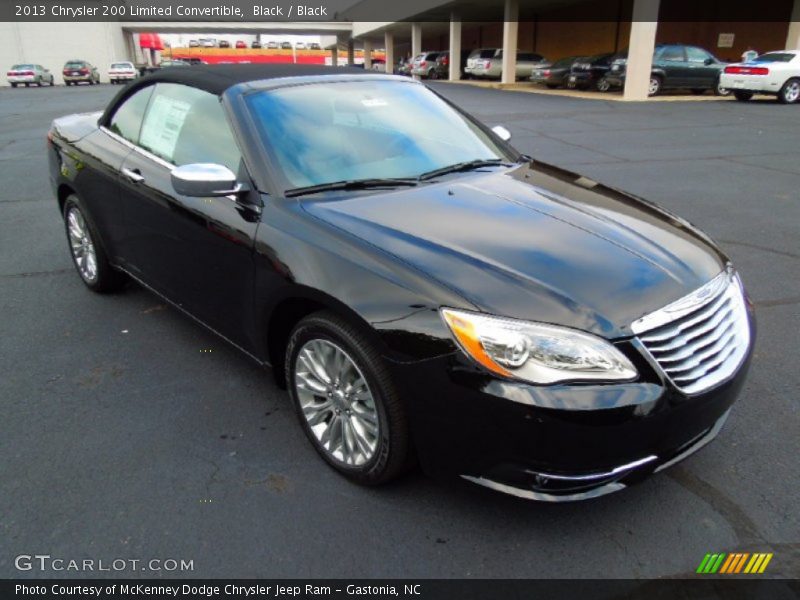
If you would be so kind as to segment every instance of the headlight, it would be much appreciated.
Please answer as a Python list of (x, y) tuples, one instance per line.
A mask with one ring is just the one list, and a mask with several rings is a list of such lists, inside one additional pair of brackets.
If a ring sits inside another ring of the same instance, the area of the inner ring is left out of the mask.
[(538, 384), (548, 384), (563, 381), (604, 380), (631, 380), (637, 376), (636, 369), (626, 357), (610, 343), (594, 335), (563, 327), (491, 316), (476, 313), (443, 308), (441, 314), (463, 351), (474, 360), (494, 373), (507, 377)]

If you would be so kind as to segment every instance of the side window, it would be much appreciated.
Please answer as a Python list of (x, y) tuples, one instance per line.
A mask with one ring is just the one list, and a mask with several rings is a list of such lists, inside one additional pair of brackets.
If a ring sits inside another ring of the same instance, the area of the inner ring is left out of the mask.
[(660, 59), (664, 61), (675, 62), (681, 62), (685, 61), (685, 58), (683, 48), (679, 46), (666, 46), (662, 52)]
[(142, 127), (139, 143), (144, 149), (177, 166), (194, 163), (214, 163), (226, 166), (236, 173), (240, 166), (241, 156), (229, 126), (218, 96), (184, 85), (169, 83), (158, 83), (155, 87)]
[(704, 63), (706, 59), (711, 58), (711, 56), (705, 51), (699, 48), (693, 47), (686, 47), (687, 58), (688, 62), (695, 63)]
[(138, 91), (123, 102), (112, 115), (109, 125), (109, 129), (113, 132), (127, 140), (135, 144), (139, 142), (139, 134), (147, 105), (153, 90), (153, 86), (149, 86)]

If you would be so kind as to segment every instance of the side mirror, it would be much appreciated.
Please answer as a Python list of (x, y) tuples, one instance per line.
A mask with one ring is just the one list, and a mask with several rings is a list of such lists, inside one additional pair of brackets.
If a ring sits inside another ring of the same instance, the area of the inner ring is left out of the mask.
[(231, 170), (224, 166), (210, 163), (195, 163), (177, 167), (171, 171), (171, 180), (173, 187), (178, 194), (191, 197), (208, 197), (225, 196), (245, 191), (246, 187), (236, 182), (236, 176)]
[(501, 139), (504, 141), (509, 141), (511, 138), (511, 133), (508, 129), (501, 125), (496, 126), (492, 127), (492, 131)]
[(707, 66), (713, 64), (714, 64), (715, 60), (709, 57), (704, 60), (704, 64)]

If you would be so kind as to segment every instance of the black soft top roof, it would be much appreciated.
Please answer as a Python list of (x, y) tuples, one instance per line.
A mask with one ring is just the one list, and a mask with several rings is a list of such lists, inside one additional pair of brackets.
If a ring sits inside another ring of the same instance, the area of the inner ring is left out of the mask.
[(288, 77), (302, 77), (343, 74), (350, 75), (377, 74), (377, 71), (353, 67), (337, 67), (318, 65), (276, 64), (233, 64), (231, 65), (203, 65), (168, 67), (160, 69), (137, 80), (122, 90), (109, 104), (101, 119), (104, 124), (118, 103), (142, 88), (153, 83), (162, 82), (176, 83), (191, 86), (221, 96), (228, 88), (245, 82)]

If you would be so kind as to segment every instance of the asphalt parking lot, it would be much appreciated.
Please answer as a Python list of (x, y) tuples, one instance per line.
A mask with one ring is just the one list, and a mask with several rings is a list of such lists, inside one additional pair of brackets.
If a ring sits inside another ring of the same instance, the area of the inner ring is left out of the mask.
[(122, 576), (269, 577), (677, 577), (692, 574), (706, 552), (775, 552), (768, 575), (800, 578), (798, 475), (800, 471), (798, 336), (800, 329), (800, 108), (771, 102), (708, 102), (624, 103), (509, 92), (440, 83), (433, 87), (489, 124), (506, 124), (518, 149), (540, 159), (644, 196), (689, 219), (717, 240), (737, 264), (758, 310), (759, 334), (750, 380), (718, 440), (685, 462), (626, 491), (589, 502), (555, 505), (525, 502), (463, 484), (434, 481), (417, 472), (388, 487), (367, 490), (346, 482), (323, 463), (303, 436), (285, 396), (256, 365), (146, 291), (132, 285), (122, 294), (101, 297), (86, 290), (71, 265), (60, 216), (48, 184), (44, 137), (52, 119), (63, 114), (102, 109), (119, 87), (0, 89), (0, 458), (0, 577), (74, 575), (17, 571), (14, 556), (39, 553), (68, 559), (193, 559), (192, 573), (126, 572)]

